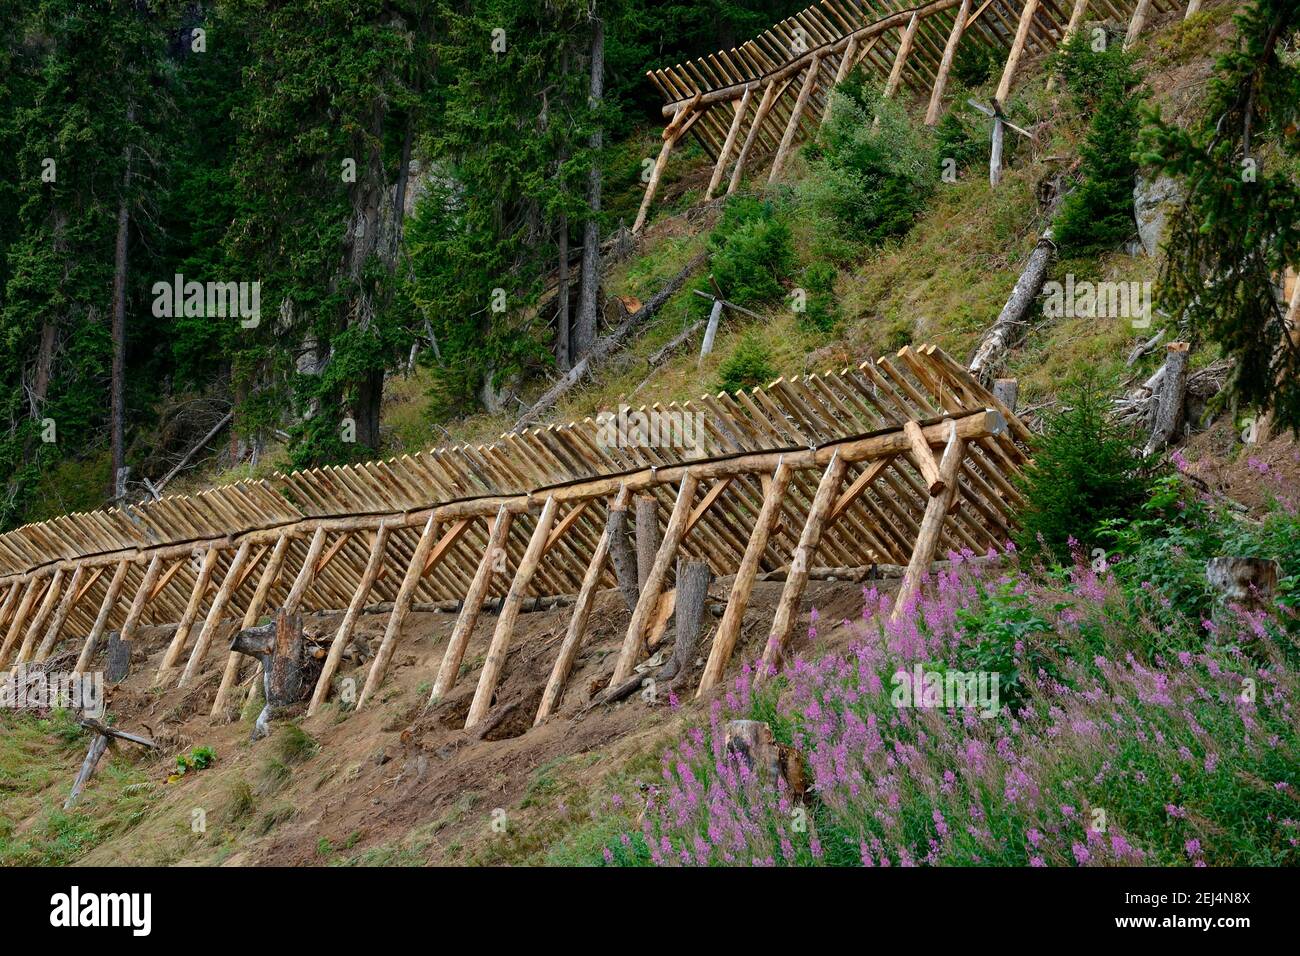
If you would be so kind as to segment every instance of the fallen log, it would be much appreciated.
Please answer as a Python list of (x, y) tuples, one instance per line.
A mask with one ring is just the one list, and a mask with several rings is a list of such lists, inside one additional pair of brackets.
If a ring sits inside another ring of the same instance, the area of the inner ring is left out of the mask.
[(82, 791), (93, 775), (98, 763), (107, 749), (112, 739), (121, 739), (151, 749), (156, 749), (158, 745), (150, 738), (120, 730), (110, 726), (95, 718), (83, 717), (80, 721), (81, 726), (93, 731), (95, 735), (87, 752), (69, 795), (62, 808), (65, 812), (71, 809), (77, 801)]
[(593, 368), (621, 346), (634, 330), (648, 323), (665, 303), (683, 287), (689, 276), (707, 261), (707, 253), (702, 252), (693, 258), (657, 293), (639, 310), (630, 314), (611, 332), (595, 342), (590, 351), (535, 402), (530, 406), (513, 426), (512, 431), (519, 431), (532, 425), (568, 391), (588, 376)]

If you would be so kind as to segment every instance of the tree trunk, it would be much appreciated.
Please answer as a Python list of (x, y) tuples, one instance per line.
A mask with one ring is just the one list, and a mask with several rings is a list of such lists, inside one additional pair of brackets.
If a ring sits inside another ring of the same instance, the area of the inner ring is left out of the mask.
[(660, 546), (660, 531), (657, 518), (658, 500), (651, 496), (643, 495), (636, 498), (636, 527), (637, 573), (638, 589), (643, 588), (653, 566)]
[[(600, 164), (604, 133), (598, 122), (590, 135), (589, 144), (592, 165), (589, 173), (587, 203), (579, 303), (574, 331), (573, 352), (577, 358), (586, 357), (595, 343), (598, 313), (598, 297), (600, 264), (600, 238), (599, 217), (601, 210), (602, 173)], [(593, 14), (593, 26), (589, 104), (592, 110), (600, 109), (603, 97), (604, 77), (604, 22)]]
[(383, 369), (373, 369), (364, 374), (358, 385), (354, 407), (357, 443), (377, 453), (380, 449), (380, 416), (382, 404), (385, 373)]
[(630, 612), (634, 611), (639, 595), (639, 577), (635, 558), (627, 536), (627, 511), (625, 503), (622, 507), (612, 507), (609, 514), (610, 540), (609, 552), (621, 592)]
[(567, 215), (561, 215), (558, 227), (558, 273), (555, 353), (557, 369), (567, 373), (572, 367), (572, 358), (570, 338), (569, 238), (569, 224)]
[[(123, 152), (124, 166), (122, 189), (118, 205), (114, 264), (113, 297), (111, 324), (112, 355), (110, 407), (111, 483), (110, 496), (117, 497), (120, 492), (120, 475), (124, 466), (124, 421), (125, 417), (124, 386), (126, 338), (125, 324), (126, 288), (128, 273), (129, 201), (132, 174), (131, 165), (131, 147), (127, 146)], [(134, 121), (134, 105), (128, 107), (127, 118), (128, 126)]]

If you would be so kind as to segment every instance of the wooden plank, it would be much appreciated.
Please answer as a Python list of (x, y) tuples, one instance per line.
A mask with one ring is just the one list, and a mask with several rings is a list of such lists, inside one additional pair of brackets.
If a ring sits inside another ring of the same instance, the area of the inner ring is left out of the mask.
[(216, 566), (220, 553), (218, 548), (209, 548), (204, 554), (197, 576), (184, 612), (158, 670), (155, 680), (156, 685), (164, 683), (176, 665), (188, 641), (188, 637), (210, 584), (212, 574)]
[(1025, 0), (1015, 37), (1008, 54), (1004, 69), (995, 97), (998, 107), (1004, 107), (1010, 94), (1013, 81), (1034, 16), (1039, 4), (1039, 0)]

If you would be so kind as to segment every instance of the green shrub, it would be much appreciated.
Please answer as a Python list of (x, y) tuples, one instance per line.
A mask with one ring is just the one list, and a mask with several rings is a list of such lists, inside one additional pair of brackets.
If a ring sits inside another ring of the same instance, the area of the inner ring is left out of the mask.
[(979, 87), (990, 80), (1002, 68), (1004, 55), (1000, 49), (986, 44), (969, 42), (959, 46), (953, 60), (952, 71), (953, 78), (964, 87), (971, 88)]
[(1109, 419), (1105, 392), (1089, 379), (1069, 388), (1062, 400), (1066, 409), (1048, 417), (1046, 432), (1035, 446), (1033, 463), (1024, 472), (1020, 480), (1026, 503), (1020, 513), (1020, 529), (1015, 540), (1020, 550), (1068, 564), (1071, 559), (1071, 538), (1088, 553), (1099, 542), (1103, 525), (1109, 521), (1126, 519), (1135, 515), (1151, 488), (1147, 465), (1136, 454), (1129, 440)]
[[(784, 292), (783, 281), (791, 274), (795, 260), (790, 229), (777, 214), (774, 205), (749, 197), (742, 197), (729, 202), (720, 221), (709, 237), (712, 276), (727, 299), (743, 306), (752, 307), (780, 299)], [(705, 300), (699, 299), (701, 306), (706, 307)], [(712, 286), (701, 285), (708, 292)]]
[(721, 378), (719, 386), (722, 390), (733, 393), (749, 388), (766, 385), (778, 375), (770, 363), (770, 351), (767, 345), (759, 335), (751, 332), (743, 337), (733, 353), (721, 364), (719, 371)]
[(1064, 200), (1054, 228), (1057, 245), (1075, 255), (1109, 250), (1132, 237), (1136, 230), (1133, 209), (1133, 186), (1138, 167), (1134, 156), (1141, 127), (1139, 108), (1143, 95), (1136, 87), (1141, 78), (1133, 69), (1132, 58), (1117, 42), (1096, 53), (1079, 34), (1068, 43), (1064, 56), (1058, 58), (1059, 70), (1079, 109), (1093, 114), (1087, 135), (1081, 147), (1080, 183)]
[(944, 161), (951, 158), (959, 171), (984, 162), (989, 149), (989, 137), (987, 129), (982, 129), (957, 108), (946, 113), (936, 128), (936, 159), (942, 174)]
[(816, 217), (815, 237), (821, 252), (840, 261), (852, 257), (856, 245), (874, 245), (907, 232), (923, 208), (937, 180), (937, 165), (927, 130), (912, 121), (899, 101), (882, 99), (877, 91), (852, 78), (834, 92), (835, 101), (831, 117), (822, 128), (817, 150), (813, 151), (809, 174), (800, 187), (800, 194)]
[(819, 260), (807, 266), (803, 274), (803, 285), (805, 296), (802, 310), (797, 313), (798, 324), (804, 331), (821, 332), (831, 332), (840, 320), (839, 303), (832, 290), (838, 270), (831, 263)]

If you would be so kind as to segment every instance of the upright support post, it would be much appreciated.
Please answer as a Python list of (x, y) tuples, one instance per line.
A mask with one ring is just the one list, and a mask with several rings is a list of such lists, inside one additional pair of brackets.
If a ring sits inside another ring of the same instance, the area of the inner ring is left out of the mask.
[(1131, 19), (1123, 46), (1127, 51), (1137, 39), (1145, 24), (1149, 11), (1151, 0), (1138, 0)]
[(307, 713), (308, 718), (315, 714), (328, 695), (331, 682), (349, 642), (357, 620), (365, 604), (382, 564), (389, 532), (388, 523), (382, 523), (374, 535), (366, 565), (362, 577), (336, 633), (315, 688)]
[[(855, 35), (850, 38), (837, 69), (832, 90), (840, 85), (854, 65), (858, 50), (858, 39)], [(833, 98), (828, 94), (825, 107), (819, 125), (824, 126), (829, 119), (832, 111)], [(876, 38), (872, 38), (873, 45)]]
[[(264, 568), (255, 592), (246, 609), (240, 628), (244, 630), (256, 625), (268, 595), (276, 582), (291, 539), (289, 535), (283, 533), (277, 540), (270, 558)], [(232, 651), (228, 657), (222, 679), (210, 713), (214, 717), (224, 711), (230, 689), (237, 679), (243, 653)], [(304, 572), (312, 563), (310, 553), (304, 565)], [(317, 536), (323, 540), (324, 529), (318, 529)]]
[(490, 707), (509, 649), (514, 628), (525, 596), (544, 553), (556, 513), (556, 502), (552, 495), (546, 499), (526, 550), (520, 562), (508, 593), (502, 607), (464, 727), (470, 729), (485, 717)]
[(610, 683), (610, 687), (616, 687), (627, 679), (636, 663), (643, 648), (645, 628), (657, 606), (669, 568), (682, 538), (698, 483), (696, 475), (688, 470), (681, 480), (679, 492), (654, 564), (642, 588)]
[(1002, 164), (1002, 156), (1004, 140), (1004, 122), (1000, 115), (995, 115), (993, 119), (992, 139), (989, 169), (990, 182), (991, 186), (996, 187), (1000, 184)]
[(925, 120), (926, 125), (933, 126), (938, 122), (945, 87), (958, 45), (962, 37), (973, 0), (962, 0), (944, 50), (937, 75), (933, 86)]
[(28, 621), (32, 606), (49, 581), (46, 577), (33, 577), (27, 582), (22, 599), (9, 626), (9, 630), (0, 649), (0, 670), (7, 665), (14, 646)]
[[(7, 589), (5, 599), (0, 608), (0, 630), (6, 629), (8, 625), (11, 611), (18, 602), (19, 595), (24, 590), (24, 582), (15, 579)], [(4, 643), (0, 639), (0, 644)]]
[(98, 613), (84, 644), (73, 672), (79, 674), (84, 673), (89, 667), (99, 640), (105, 630), (107, 622), (124, 586), (130, 563), (127, 559), (120, 560), (107, 587)]
[(799, 94), (786, 126), (771, 168), (768, 179), (769, 184), (774, 183), (779, 177), (787, 153), (798, 130), (802, 115), (817, 79), (820, 68), (820, 58), (814, 54), (807, 69)]
[(34, 662), (41, 662), (45, 660), (57, 642), (59, 634), (78, 598), (81, 581), (85, 571), (85, 564), (78, 564), (74, 569), (72, 577), (37, 649), (33, 658)]
[(794, 470), (782, 459), (778, 463), (774, 474), (764, 493), (763, 502), (734, 581), (724, 613), (712, 643), (711, 650), (702, 675), (697, 696), (702, 695), (720, 682), (733, 652), (741, 629), (744, 615), (769, 538), (781, 518), (784, 495)]
[(900, 84), (905, 62), (912, 48), (919, 21), (919, 13), (913, 13), (904, 32), (883, 92), (884, 98), (889, 98), (894, 94)]
[(1201, 4), (1201, 0), (1189, 0), (1189, 1), (1185, 15), (1185, 20), (1193, 16), (1199, 11)]
[(438, 703), (455, 685), (464, 654), (495, 574), (499, 570), (504, 572), (506, 565), (505, 545), (514, 515), (503, 504), (499, 509), (489, 534), (485, 549), (463, 604), (438, 673), (430, 699), (430, 705)]
[(357, 709), (361, 710), (376, 692), (384, 677), (403, 623), (423, 574), (425, 563), (436, 539), (440, 523), (434, 512), (430, 514), (407, 569), (389, 618), (383, 639), (369, 670), (364, 688), (357, 702)]
[(245, 540), (240, 545), (232, 559), (230, 566), (210, 607), (202, 628), (177, 686), (182, 687), (186, 686), (201, 667), (215, 633), (220, 624), (221, 617), (240, 580), (240, 574), (248, 558), (251, 547), (249, 540)]
[(738, 105), (726, 138), (717, 159), (705, 196), (706, 202), (712, 199), (721, 182), (722, 177), (734, 146), (740, 128), (747, 113), (753, 87), (746, 86)]
[(808, 579), (808, 573), (820, 542), (823, 528), (838, 495), (848, 463), (837, 451), (829, 462), (816, 491), (798, 544), (792, 556), (790, 568), (775, 615), (770, 636), (762, 657), (763, 667), (759, 668), (756, 680), (768, 672), (774, 672), (780, 664), (791, 634)]
[(662, 133), (663, 141), (660, 152), (652, 169), (643, 199), (631, 231), (634, 235), (639, 234), (644, 225), (661, 177), (669, 156), (677, 141), (690, 124), (689, 118), (693, 112), (701, 94), (697, 94), (693, 100), (682, 108)]
[(769, 80), (765, 87), (763, 95), (755, 113), (754, 119), (748, 131), (732, 172), (727, 191), (728, 196), (736, 191), (742, 178), (745, 165), (756, 139), (776, 97), (777, 87), (774, 80)]
[(898, 620), (919, 590), (921, 581), (933, 560), (941, 535), (944, 520), (958, 493), (958, 475), (965, 452), (965, 441), (957, 436), (954, 424), (952, 436), (945, 449), (940, 465), (940, 472), (945, 484), (945, 492), (929, 499), (918, 531), (913, 553), (897, 593), (890, 620)]
[(621, 485), (610, 510), (610, 517), (586, 570), (566, 633), (560, 647), (535, 718), (534, 726), (540, 725), (557, 707), (581, 644), (605, 564), (610, 554), (614, 534), (618, 533), (619, 525), (613, 518), (616, 513), (625, 515), (628, 493), (626, 485)]
[(53, 610), (61, 593), (65, 572), (60, 567), (55, 572), (37, 613), (30, 622), (15, 661), (15, 665), (26, 663), (31, 660), (34, 652), (37, 634), (41, 631)]
[[(1088, 0), (1075, 0), (1067, 26), (1061, 38), (1060, 46), (1064, 44), (1077, 33), (1080, 26), (1088, 4)], [(1053, 74), (1047, 79), (1046, 91), (1050, 92), (1055, 89), (1057, 76)]]
[(1015, 37), (1013, 41), (995, 97), (997, 104), (1000, 108), (1007, 102), (1020, 58), (1031, 28), (1034, 16), (1039, 4), (1039, 0), (1025, 0)]
[(192, 590), (184, 612), (157, 672), (155, 683), (160, 685), (166, 681), (175, 667), (188, 642), (188, 638), (210, 584), (212, 575), (219, 557), (219, 550), (213, 546), (205, 552)]

